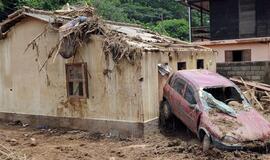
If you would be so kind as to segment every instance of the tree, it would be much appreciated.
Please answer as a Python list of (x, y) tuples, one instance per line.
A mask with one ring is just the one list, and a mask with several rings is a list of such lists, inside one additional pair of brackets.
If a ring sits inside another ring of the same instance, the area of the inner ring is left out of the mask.
[(153, 29), (153, 30), (162, 34), (176, 38), (183, 40), (188, 40), (188, 33), (189, 29), (188, 26), (188, 22), (184, 19), (171, 19), (173, 20), (168, 20), (160, 21)]
[(129, 22), (130, 20), (128, 18), (127, 13), (124, 12), (123, 8), (121, 8), (121, 4), (119, 0), (110, 0), (112, 1), (106, 0), (90, 0), (89, 3), (95, 7), (98, 14), (104, 18), (105, 19), (113, 21), (124, 22)]

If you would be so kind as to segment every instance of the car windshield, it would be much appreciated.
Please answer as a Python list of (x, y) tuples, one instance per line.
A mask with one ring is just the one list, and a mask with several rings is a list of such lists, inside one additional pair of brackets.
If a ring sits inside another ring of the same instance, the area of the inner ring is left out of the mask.
[(206, 110), (217, 109), (218, 109), (232, 116), (236, 116), (237, 112), (249, 109), (251, 106), (245, 97), (240, 90), (240, 89), (234, 86), (225, 87), (223, 86), (219, 86), (217, 87), (207, 87), (201, 90), (200, 91), (200, 98)]

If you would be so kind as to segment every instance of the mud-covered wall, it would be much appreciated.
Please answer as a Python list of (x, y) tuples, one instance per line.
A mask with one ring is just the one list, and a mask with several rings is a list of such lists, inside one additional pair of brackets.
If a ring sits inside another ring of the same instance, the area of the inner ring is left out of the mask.
[(159, 113), (159, 104), (162, 99), (164, 83), (167, 80), (168, 76), (163, 77), (159, 74), (158, 69), (158, 64), (161, 63), (161, 64), (168, 63), (172, 69), (172, 73), (177, 71), (178, 68), (177, 65), (178, 62), (186, 62), (187, 69), (197, 69), (197, 59), (204, 59), (204, 68), (214, 72), (216, 71), (216, 53), (212, 52), (204, 51), (197, 52), (193, 51), (194, 52), (188, 51), (182, 51), (180, 52), (144, 52), (143, 55), (142, 62), (143, 88), (143, 101), (144, 117), (144, 121), (148, 121), (157, 118)]
[[(50, 30), (47, 34), (36, 41), (39, 49), (38, 55), (31, 47), (25, 54), (24, 51), (28, 43), (44, 30), (44, 28), (47, 24), (37, 20), (29, 18), (26, 18), (16, 25), (9, 33), (6, 40), (0, 40), (0, 112), (60, 117), (70, 117), (77, 118), (113, 121), (138, 122), (143, 122), (142, 113), (141, 83), (139, 80), (141, 76), (141, 66), (139, 61), (132, 65), (124, 60), (116, 66), (110, 60), (106, 62), (102, 47), (102, 37), (92, 36), (91, 40), (88, 44), (83, 46), (75, 59), (64, 60), (59, 54), (54, 63), (52, 57), (42, 71), (38, 71), (45, 61), (51, 48), (57, 43), (58, 37), (57, 33)], [(67, 98), (65, 68), (65, 64), (74, 62), (86, 62), (88, 67), (88, 73), (89, 99), (73, 100)], [(105, 75), (106, 69), (110, 71)]]

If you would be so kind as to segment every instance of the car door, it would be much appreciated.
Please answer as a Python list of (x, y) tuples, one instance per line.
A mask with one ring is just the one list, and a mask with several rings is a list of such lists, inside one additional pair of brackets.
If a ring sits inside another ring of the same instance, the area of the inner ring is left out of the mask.
[(197, 125), (198, 119), (200, 115), (201, 112), (200, 111), (197, 104), (195, 89), (189, 84), (187, 84), (186, 87), (184, 95), (184, 100), (182, 102), (183, 109), (185, 114), (184, 116), (185, 116), (186, 123), (185, 123), (190, 130), (194, 132), (198, 131), (197, 130)]
[(184, 99), (183, 94), (185, 90), (186, 84), (186, 82), (182, 79), (177, 77), (172, 84), (171, 101), (172, 110), (175, 116), (179, 118), (181, 121), (185, 123), (186, 119), (185, 120), (185, 115), (183, 107), (183, 101)]

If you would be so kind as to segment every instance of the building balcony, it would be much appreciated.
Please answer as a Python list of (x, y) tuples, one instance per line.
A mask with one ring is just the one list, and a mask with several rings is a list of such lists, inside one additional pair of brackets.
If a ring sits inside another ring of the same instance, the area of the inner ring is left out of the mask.
[(192, 41), (206, 41), (210, 40), (210, 27), (208, 26), (200, 26), (198, 27), (192, 27)]

